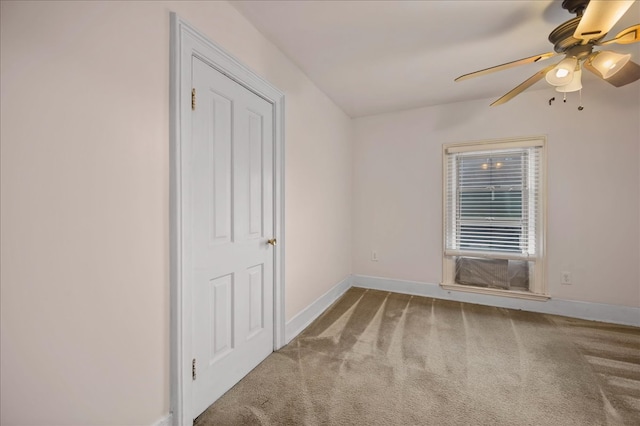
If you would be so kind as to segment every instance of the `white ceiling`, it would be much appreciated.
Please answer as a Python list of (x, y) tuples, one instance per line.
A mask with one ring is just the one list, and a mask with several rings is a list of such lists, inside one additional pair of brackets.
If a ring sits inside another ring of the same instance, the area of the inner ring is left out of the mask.
[[(547, 36), (556, 26), (576, 16), (561, 8), (561, 0), (471, 1), (454, 0), (444, 1), (232, 1), (233, 5), (263, 34), (276, 45), (314, 81), (316, 85), (350, 116), (355, 117), (425, 106), (475, 99), (500, 97), (543, 67), (561, 59), (551, 58), (541, 64), (531, 64), (457, 83), (452, 80), (459, 75), (553, 50)], [(610, 32), (610, 36), (640, 21), (640, 1), (634, 5)], [(615, 51), (631, 53), (633, 61), (640, 62), (640, 42), (633, 45), (614, 45)], [(584, 75), (584, 91), (591, 84), (608, 84), (591, 75)], [(548, 87), (543, 80), (528, 90), (534, 90)], [(619, 89), (636, 88), (639, 82)]]

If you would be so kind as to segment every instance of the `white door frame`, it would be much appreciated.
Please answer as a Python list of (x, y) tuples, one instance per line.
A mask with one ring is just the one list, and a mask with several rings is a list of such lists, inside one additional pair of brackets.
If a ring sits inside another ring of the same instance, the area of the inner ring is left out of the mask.
[(192, 57), (196, 56), (233, 80), (265, 99), (273, 105), (274, 153), (274, 236), (279, 242), (274, 248), (274, 351), (284, 345), (284, 149), (284, 94), (245, 66), (189, 24), (172, 12), (171, 16), (170, 71), (170, 296), (170, 395), (172, 422), (176, 425), (192, 426), (192, 385), (191, 370), (192, 350), (191, 281), (187, 279), (190, 250), (184, 243), (183, 232), (186, 228), (182, 215), (187, 195), (182, 189), (184, 169), (189, 167), (185, 154), (191, 139), (191, 79)]

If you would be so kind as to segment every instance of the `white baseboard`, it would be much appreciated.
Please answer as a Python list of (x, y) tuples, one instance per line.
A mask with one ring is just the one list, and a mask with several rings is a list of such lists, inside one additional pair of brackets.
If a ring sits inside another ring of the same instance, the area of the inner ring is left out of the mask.
[(285, 335), (286, 343), (288, 343), (294, 338), (319, 316), (333, 303), (349, 289), (352, 287), (352, 277), (348, 276), (296, 315), (289, 321), (285, 324)]
[(172, 414), (170, 413), (165, 416), (154, 423), (153, 422), (152, 426), (173, 426), (173, 421)]
[(616, 305), (566, 300), (552, 298), (546, 301), (539, 301), (511, 298), (489, 295), (455, 291), (444, 289), (438, 284), (400, 280), (358, 275), (352, 275), (352, 286), (357, 287), (401, 293), (476, 304), (543, 313), (618, 324), (636, 326), (640, 327), (640, 308)]

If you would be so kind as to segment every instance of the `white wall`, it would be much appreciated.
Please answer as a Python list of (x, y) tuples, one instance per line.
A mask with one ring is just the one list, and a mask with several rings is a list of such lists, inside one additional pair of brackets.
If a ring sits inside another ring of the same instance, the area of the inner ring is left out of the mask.
[(288, 319), (351, 273), (351, 121), (311, 81), (226, 2), (1, 2), (1, 10), (1, 296), (1, 424), (151, 424), (169, 413), (169, 15), (174, 10), (286, 94), (286, 315)]
[[(446, 143), (536, 135), (546, 135), (548, 144), (548, 203), (547, 277), (551, 296), (563, 299), (640, 307), (640, 249), (639, 206), (640, 82), (618, 89), (594, 79), (585, 79), (583, 94), (584, 111), (577, 111), (577, 94), (571, 94), (567, 104), (562, 104), (561, 97), (550, 89), (524, 93), (504, 106), (488, 108), (491, 99), (444, 105), (355, 119), (354, 184), (354, 235), (353, 274), (440, 284), (442, 277), (442, 144)], [(559, 284), (561, 271), (571, 271), (574, 285), (568, 286)], [(372, 248), (378, 251), (379, 262), (370, 261)], [(547, 102), (552, 96), (557, 98), (551, 107)]]

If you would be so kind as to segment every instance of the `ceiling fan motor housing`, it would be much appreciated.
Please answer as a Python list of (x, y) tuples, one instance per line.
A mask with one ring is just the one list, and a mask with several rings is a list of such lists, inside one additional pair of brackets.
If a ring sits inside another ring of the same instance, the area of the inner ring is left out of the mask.
[(581, 44), (581, 40), (573, 37), (576, 29), (581, 19), (580, 15), (560, 25), (550, 33), (548, 39), (554, 46), (554, 50), (559, 53), (562, 53), (571, 47)]
[[(550, 42), (554, 45), (554, 50), (559, 53), (564, 53), (571, 48), (578, 45), (582, 45), (583, 41), (574, 37), (573, 36), (582, 18), (584, 12), (591, 0), (563, 0), (562, 7), (570, 12), (577, 15), (575, 18), (571, 19), (560, 25), (551, 32), (548, 38)], [(606, 35), (606, 33), (602, 33), (597, 37), (592, 38), (589, 44), (594, 44), (603, 39)]]
[[(554, 46), (554, 50), (558, 53), (563, 53), (575, 46), (582, 45), (583, 41), (574, 37), (574, 34), (583, 16), (578, 16), (556, 27), (549, 35), (548, 39)], [(602, 33), (597, 37), (591, 39), (588, 45), (592, 46), (601, 40), (606, 36), (606, 33)]]

